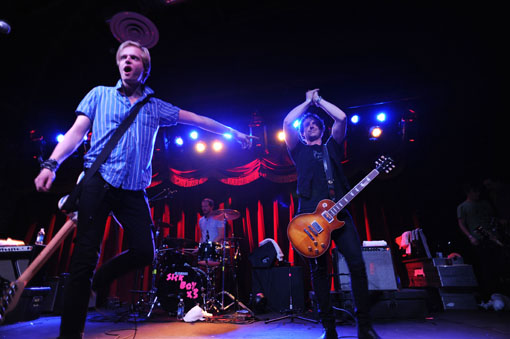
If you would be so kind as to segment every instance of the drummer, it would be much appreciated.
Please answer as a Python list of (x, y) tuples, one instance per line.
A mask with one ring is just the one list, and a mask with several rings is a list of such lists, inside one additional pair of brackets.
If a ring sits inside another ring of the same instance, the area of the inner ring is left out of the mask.
[(223, 241), (224, 237), (224, 225), (223, 221), (217, 220), (212, 217), (212, 213), (214, 209), (214, 202), (211, 198), (206, 198), (202, 200), (201, 205), (203, 216), (199, 220), (199, 225), (201, 232), (201, 238), (200, 242), (202, 243), (211, 241), (219, 243)]

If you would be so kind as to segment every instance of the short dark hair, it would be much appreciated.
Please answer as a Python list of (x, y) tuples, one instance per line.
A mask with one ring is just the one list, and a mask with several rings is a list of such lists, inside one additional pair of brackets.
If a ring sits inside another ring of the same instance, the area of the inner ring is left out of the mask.
[(302, 118), (301, 118), (299, 127), (300, 135), (303, 135), (304, 129), (304, 124), (303, 124), (306, 119), (313, 119), (318, 124), (320, 129), (322, 133), (324, 133), (325, 127), (324, 121), (316, 114), (312, 113), (305, 113)]
[(208, 203), (210, 207), (214, 207), (214, 202), (213, 200), (209, 198), (206, 198), (202, 200), (202, 202), (206, 202)]

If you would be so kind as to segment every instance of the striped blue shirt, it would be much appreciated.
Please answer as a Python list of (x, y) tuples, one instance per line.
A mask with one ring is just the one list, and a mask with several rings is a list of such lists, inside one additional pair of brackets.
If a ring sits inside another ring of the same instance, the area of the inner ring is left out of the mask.
[[(101, 166), (99, 171), (104, 179), (114, 187), (129, 190), (141, 190), (149, 186), (152, 176), (152, 159), (156, 137), (159, 127), (175, 125), (178, 119), (179, 108), (159, 99), (153, 97), (139, 111), (134, 121), (121, 138), (109, 157)], [(134, 104), (130, 103), (129, 98), (119, 92), (122, 85), (120, 79), (115, 87), (98, 86), (92, 89), (84, 98), (76, 109), (76, 114), (83, 114), (91, 120), (92, 125), (91, 149), (85, 154), (84, 161), (85, 168), (90, 168), (99, 154), (120, 124), (128, 115), (129, 111)], [(155, 93), (149, 87), (145, 86), (142, 97), (136, 102), (143, 100), (148, 94)]]

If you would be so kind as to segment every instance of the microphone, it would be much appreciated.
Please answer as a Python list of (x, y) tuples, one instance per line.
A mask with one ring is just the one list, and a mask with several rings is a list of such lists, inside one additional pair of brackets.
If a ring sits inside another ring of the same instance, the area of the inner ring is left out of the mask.
[(0, 20), (0, 33), (5, 34), (9, 34), (11, 30), (11, 26), (6, 22), (2, 20)]

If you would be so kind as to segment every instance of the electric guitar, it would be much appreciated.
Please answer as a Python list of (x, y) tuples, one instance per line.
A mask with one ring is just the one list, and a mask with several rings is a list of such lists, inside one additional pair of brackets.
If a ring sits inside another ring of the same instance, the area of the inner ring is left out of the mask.
[(5, 320), (5, 316), (15, 308), (24, 289), (29, 282), (52, 255), (69, 234), (73, 231), (76, 226), (76, 221), (70, 218), (62, 227), (52, 240), (49, 242), (43, 250), (26, 269), (16, 281), (10, 283), (8, 287), (3, 290), (2, 297), (0, 304), (0, 324)]
[(314, 213), (305, 213), (298, 216), (291, 220), (287, 229), (287, 234), (289, 239), (295, 250), (305, 257), (312, 258), (319, 257), (327, 251), (331, 242), (331, 232), (344, 226), (345, 222), (337, 219), (336, 215), (382, 171), (388, 173), (395, 167), (391, 158), (382, 156), (376, 162), (376, 167), (350, 191), (336, 203), (328, 199), (321, 200), (318, 204)]
[[(67, 214), (69, 218), (59, 231), (55, 235), (52, 239), (41, 252), (19, 277), (16, 281), (9, 283), (11, 284), (2, 291), (2, 297), (0, 300), (0, 324), (4, 322), (5, 316), (15, 308), (21, 296), (24, 289), (28, 283), (44, 265), (60, 245), (75, 229), (77, 222), (77, 212)], [(58, 204), (60, 209), (65, 202), (68, 196), (61, 198)], [(81, 175), (79, 179), (81, 181)]]

